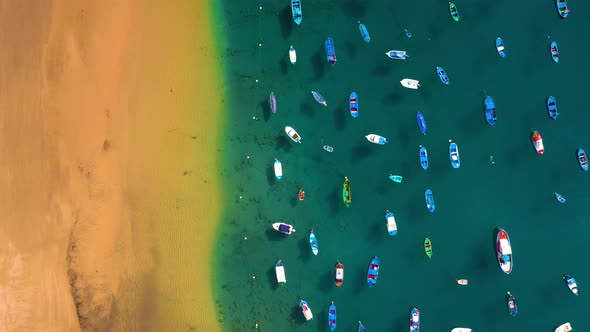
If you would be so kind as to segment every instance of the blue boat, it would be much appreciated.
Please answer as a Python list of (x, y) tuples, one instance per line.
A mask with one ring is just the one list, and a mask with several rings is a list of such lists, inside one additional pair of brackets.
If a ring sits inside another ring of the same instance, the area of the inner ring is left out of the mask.
[(363, 38), (365, 42), (370, 43), (370, 41), (371, 39), (368, 31), (364, 24), (363, 24), (359, 22), (359, 28), (361, 35)]
[(443, 83), (446, 85), (450, 84), (449, 83), (449, 79), (446, 73), (442, 67), (436, 67), (436, 71), (442, 83)]
[(380, 261), (378, 257), (374, 255), (371, 260), (369, 264), (367, 275), (367, 282), (369, 287), (372, 288), (376, 285), (377, 280), (380, 266)]
[(327, 38), (325, 42), (325, 51), (328, 63), (332, 66), (334, 66), (337, 60), (336, 55), (334, 42), (331, 38)]
[(554, 62), (557, 63), (559, 62), (559, 56), (560, 58), (558, 47), (556, 42), (554, 41), (552, 41), (550, 45), (550, 48), (551, 56)]
[(336, 329), (336, 324), (337, 316), (336, 307), (334, 303), (334, 301), (332, 301), (330, 306), (329, 309), (329, 316), (328, 314), (329, 324), (330, 330), (333, 331)]
[(580, 167), (585, 171), (588, 171), (589, 165), (586, 153), (585, 153), (584, 149), (578, 149), (577, 152), (577, 156)]
[(425, 198), (427, 209), (432, 213), (434, 212), (435, 208), (435, 204), (433, 196), (433, 192), (429, 189), (426, 189), (425, 192)]
[(350, 113), (353, 118), (357, 118), (359, 116), (358, 109), (358, 101), (356, 92), (351, 92), (349, 96), (349, 105)]
[(574, 277), (568, 275), (564, 275), (563, 278), (565, 281), (568, 287), (574, 295), (578, 296), (579, 292), (577, 285), (577, 283)]
[(503, 40), (499, 37), (497, 37), (495, 42), (497, 51), (499, 55), (501, 58), (505, 58), (506, 56), (505, 48), (504, 45)]
[(453, 168), (459, 168), (460, 166), (460, 158), (457, 144), (455, 143), (451, 143), (449, 146), (449, 153), (451, 164)]
[(409, 323), (410, 329), (411, 332), (419, 332), (420, 326), (420, 312), (417, 308), (413, 307), (411, 310)]
[(557, 111), (556, 100), (554, 96), (549, 96), (547, 100), (547, 108), (549, 115), (551, 119), (556, 120), (559, 114)]
[(358, 332), (366, 332), (366, 329), (361, 322), (360, 320), (358, 323), (359, 327), (358, 325)]
[(302, 13), (301, 2), (298, 0), (291, 0), (292, 17), (293, 17), (294, 22), (298, 25), (301, 23), (302, 19)]
[(313, 254), (317, 256), (318, 252), (319, 252), (319, 248), (317, 238), (315, 235), (313, 227), (310, 232), (309, 239), (310, 244)]
[(556, 0), (556, 6), (559, 14), (561, 18), (565, 19), (568, 15), (570, 10), (568, 8), (566, 0)]
[(554, 194), (556, 198), (559, 202), (563, 204), (566, 203), (566, 200), (564, 196), (556, 192)]
[(496, 113), (495, 103), (493, 98), (490, 96), (486, 96), (484, 100), (484, 109), (485, 113), (486, 121), (489, 125), (494, 126), (497, 120)]
[(418, 112), (416, 118), (418, 127), (421, 132), (421, 133), (425, 135), (426, 133), (427, 128), (424, 116), (423, 115), (421, 112)]
[(511, 316), (516, 316), (518, 312), (516, 301), (515, 297), (509, 292), (508, 291), (506, 296), (508, 311)]
[(429, 164), (428, 156), (427, 153), (427, 149), (424, 147), (420, 147), (419, 154), (420, 159), (420, 163), (423, 169), (425, 170), (428, 168)]

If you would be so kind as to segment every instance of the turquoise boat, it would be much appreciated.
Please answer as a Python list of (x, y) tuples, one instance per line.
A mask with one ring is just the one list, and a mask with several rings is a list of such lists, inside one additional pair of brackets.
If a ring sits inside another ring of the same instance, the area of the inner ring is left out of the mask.
[(330, 330), (333, 331), (336, 329), (336, 324), (337, 316), (336, 307), (334, 303), (334, 301), (332, 301), (330, 306), (329, 309), (328, 317)]
[(429, 164), (429, 162), (426, 148), (421, 146), (419, 152), (420, 163), (423, 169), (425, 170), (428, 168)]
[(294, 22), (299, 26), (302, 20), (302, 13), (301, 2), (298, 0), (291, 0), (292, 17), (293, 17)]
[(451, 143), (449, 146), (449, 153), (451, 164), (453, 168), (459, 168), (460, 166), (460, 158), (457, 144), (455, 143)]
[(433, 196), (433, 192), (429, 189), (426, 189), (425, 192), (425, 198), (427, 209), (432, 213), (433, 213), (435, 209), (435, 205)]
[(309, 239), (310, 244), (313, 254), (317, 256), (319, 251), (318, 240), (317, 242), (317, 238), (315, 235), (313, 227), (310, 232)]
[(363, 38), (365, 42), (370, 43), (370, 41), (371, 39), (368, 31), (364, 24), (363, 24), (359, 22), (359, 28), (361, 35)]

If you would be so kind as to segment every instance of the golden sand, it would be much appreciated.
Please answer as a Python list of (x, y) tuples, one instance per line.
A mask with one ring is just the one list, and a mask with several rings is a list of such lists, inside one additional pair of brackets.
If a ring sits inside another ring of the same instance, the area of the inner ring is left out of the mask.
[(0, 225), (0, 331), (61, 331), (94, 330), (215, 331), (219, 329), (211, 289), (211, 252), (220, 209), (220, 193), (216, 170), (218, 155), (216, 142), (221, 124), (221, 84), (210, 27), (209, 4), (196, 4), (192, 1), (176, 1), (172, 7), (166, 0), (94, 1), (0, 1)]

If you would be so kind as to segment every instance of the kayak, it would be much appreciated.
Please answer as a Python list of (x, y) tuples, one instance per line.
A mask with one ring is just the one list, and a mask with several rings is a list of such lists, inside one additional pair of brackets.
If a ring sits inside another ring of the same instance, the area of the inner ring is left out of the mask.
[(390, 173), (389, 179), (397, 183), (401, 183), (403, 181), (403, 177), (399, 175), (391, 175)]
[(397, 234), (397, 225), (395, 219), (394, 214), (387, 210), (385, 215), (387, 228), (389, 235), (391, 235), (392, 236)]
[(330, 330), (333, 331), (336, 329), (336, 322), (337, 316), (336, 307), (334, 303), (334, 301), (332, 301), (330, 306), (329, 309), (328, 318)]
[(424, 170), (428, 169), (429, 164), (428, 153), (427, 155), (427, 150), (426, 148), (421, 146), (419, 152), (420, 163), (422, 167)]
[(409, 56), (406, 51), (398, 50), (391, 50), (385, 53), (389, 58), (396, 59), (404, 59), (409, 58)]
[(351, 92), (349, 96), (349, 105), (350, 113), (353, 118), (357, 118), (359, 116), (358, 107), (358, 101), (356, 92)]
[(289, 235), (295, 232), (297, 232), (296, 231), (292, 225), (284, 223), (279, 222), (277, 223), (273, 223), (272, 226), (276, 231)]
[(550, 47), (551, 56), (554, 62), (557, 63), (559, 62), (559, 58), (560, 58), (558, 47), (556, 42), (554, 41), (552, 41)]
[(577, 285), (577, 283), (574, 277), (568, 275), (564, 275), (563, 278), (566, 283), (566, 284), (573, 294), (577, 296), (579, 295), (579, 291)]
[(432, 213), (433, 213), (435, 209), (435, 205), (433, 196), (433, 192), (429, 189), (426, 189), (425, 192), (425, 198), (427, 209)]
[(449, 79), (446, 73), (442, 67), (436, 67), (436, 71), (442, 83), (443, 83), (446, 85), (450, 84), (449, 83)]
[(424, 243), (424, 247), (426, 255), (430, 258), (432, 257), (432, 246), (431, 242), (429, 238), (425, 238)]
[(371, 38), (370, 37), (369, 33), (365, 25), (359, 22), (359, 28), (361, 35), (363, 38), (365, 42), (370, 43)]
[(457, 144), (455, 143), (451, 143), (449, 146), (449, 153), (451, 164), (453, 168), (459, 168), (460, 166), (460, 158)]
[(567, 4), (566, 0), (556, 0), (556, 6), (559, 14), (561, 18), (566, 19), (570, 11), (567, 5)]
[(421, 112), (418, 112), (416, 117), (417, 123), (418, 126), (421, 133), (425, 135), (426, 133), (427, 127), (424, 116), (423, 115)]
[(281, 162), (277, 159), (275, 157), (274, 165), (274, 169), (275, 177), (279, 180), (283, 179), (282, 178), (282, 166)]
[(302, 308), (302, 312), (306, 320), (310, 320), (313, 319), (313, 314), (307, 302), (303, 300), (301, 300), (300, 303), (300, 307)]
[(272, 112), (272, 113), (276, 113), (277, 109), (277, 103), (276, 98), (274, 92), (271, 92), (269, 98), (269, 105)]
[(511, 316), (516, 316), (518, 312), (518, 311), (515, 298), (510, 292), (507, 292), (507, 303), (508, 311)]
[(557, 111), (556, 100), (554, 96), (549, 96), (547, 100), (547, 108), (549, 116), (551, 119), (556, 120), (559, 114)]
[(358, 323), (358, 332), (366, 332), (366, 329), (361, 322), (360, 320)]
[(534, 131), (532, 137), (532, 141), (535, 148), (538, 154), (540, 155), (544, 154), (544, 147), (542, 137), (538, 131)]
[(499, 56), (502, 58), (505, 58), (506, 56), (505, 47), (503, 41), (500, 37), (497, 37), (495, 42), (497, 51)]
[(486, 121), (490, 126), (494, 126), (497, 120), (496, 113), (495, 103), (493, 98), (490, 96), (486, 96), (484, 100), (484, 109), (485, 113)]
[(556, 192), (554, 193), (556, 198), (559, 202), (563, 204), (566, 203), (566, 200), (564, 196)]
[(299, 201), (303, 201), (305, 198), (305, 191), (304, 193), (303, 189), (300, 189), (298, 193), (298, 197)]
[(503, 228), (499, 228), (496, 240), (496, 247), (497, 257), (499, 265), (504, 273), (509, 274), (511, 273), (513, 265), (512, 250), (509, 237), (507, 233)]
[(275, 270), (277, 281), (279, 285), (282, 285), (286, 283), (286, 280), (284, 266), (282, 262), (282, 260), (278, 260), (276, 264), (275, 265)]
[(325, 50), (326, 56), (328, 63), (332, 66), (334, 66), (337, 60), (336, 55), (334, 42), (331, 38), (327, 38), (325, 42)]
[(348, 177), (345, 176), (345, 180), (343, 184), (343, 192), (342, 192), (344, 204), (348, 207), (351, 203), (351, 190), (350, 183)]
[(375, 144), (382, 145), (386, 144), (389, 142), (385, 138), (379, 135), (375, 134), (370, 134), (365, 136), (368, 141)]
[(409, 320), (410, 331), (414, 331), (419, 332), (420, 324), (420, 312), (417, 308), (413, 307), (410, 312), (410, 322)]
[(295, 65), (297, 60), (296, 51), (293, 46), (290, 46), (289, 53), (290, 62)]
[(449, 10), (452, 17), (454, 21), (458, 22), (460, 19), (459, 13), (455, 4), (451, 2), (449, 2)]
[(310, 244), (313, 254), (317, 256), (319, 250), (317, 238), (314, 232), (314, 231), (313, 227), (310, 232), (309, 239)]
[(412, 89), (418, 89), (420, 86), (419, 81), (417, 80), (406, 78), (400, 81), (401, 85), (407, 88)]
[(285, 133), (296, 143), (301, 143), (301, 138), (299, 134), (293, 128), (289, 126), (286, 126), (285, 129)]
[(312, 95), (316, 101), (320, 104), (324, 106), (327, 106), (327, 103), (323, 96), (319, 93), (315, 91), (311, 91)]
[(367, 274), (367, 282), (370, 288), (373, 288), (376, 284), (378, 276), (380, 265), (380, 261), (378, 257), (374, 256), (370, 261)]
[(585, 149), (578, 149), (577, 152), (577, 156), (580, 167), (585, 171), (588, 171), (588, 167), (589, 168), (587, 156), (584, 150)]
[(344, 265), (337, 261), (337, 262), (334, 268), (334, 279), (336, 286), (340, 287), (342, 284), (344, 280)]

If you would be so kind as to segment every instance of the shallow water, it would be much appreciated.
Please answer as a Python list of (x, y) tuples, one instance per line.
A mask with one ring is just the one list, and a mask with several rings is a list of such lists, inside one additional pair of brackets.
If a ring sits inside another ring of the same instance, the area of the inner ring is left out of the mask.
[[(361, 319), (369, 331), (399, 331), (408, 328), (409, 311), (414, 305), (422, 311), (422, 330), (442, 331), (461, 326), (480, 331), (549, 331), (568, 320), (576, 330), (590, 330), (590, 319), (583, 315), (588, 305), (583, 284), (590, 279), (590, 270), (582, 263), (585, 234), (590, 228), (585, 222), (590, 195), (585, 191), (590, 175), (578, 168), (575, 149), (590, 146), (584, 127), (590, 118), (581, 105), (588, 69), (582, 65), (588, 47), (576, 37), (590, 28), (590, 4), (575, 2), (566, 21), (559, 18), (553, 3), (491, 1), (456, 2), (462, 21), (453, 22), (446, 2), (334, 1), (302, 1), (303, 21), (299, 27), (293, 23), (288, 1), (250, 4), (224, 0), (224, 27), (229, 43), (224, 53), (230, 112), (225, 135), (226, 210), (216, 249), (217, 287), (218, 307), (226, 331), (253, 331), (257, 320), (264, 331), (327, 331), (328, 306), (333, 299), (338, 307), (338, 331), (356, 331), (357, 321)], [(494, 248), (495, 227), (503, 227), (511, 236), (515, 264), (511, 275), (504, 275), (497, 264)], [(370, 290), (366, 283), (367, 264), (374, 254), (382, 261), (378, 285)], [(483, 110), (485, 92), (495, 98), (499, 122), (493, 127), (487, 126)], [(328, 36), (334, 39), (338, 60), (334, 67), (328, 66), (322, 45)], [(458, 143), (462, 167), (453, 170), (448, 157), (448, 140)], [(287, 238), (273, 231), (270, 225), (278, 220), (293, 224), (298, 231)], [(574, 275), (580, 283), (581, 295), (574, 298), (561, 279), (563, 273)], [(531, 143), (531, 130), (539, 130), (544, 139), (546, 154), (538, 157)], [(508, 290), (516, 296), (520, 312), (517, 318), (509, 317), (504, 297)], [(333, 267), (338, 259), (346, 266), (344, 285), (338, 289), (333, 282)], [(279, 258), (285, 263), (287, 285), (277, 287), (273, 266)], [(388, 236), (384, 216), (386, 208), (396, 214), (398, 236)], [(343, 204), (341, 191), (344, 175), (350, 178), (353, 198), (349, 209)], [(544, 100), (554, 94), (560, 115), (557, 121), (549, 120)], [(348, 94), (357, 91), (360, 117), (353, 120), (348, 111)], [(316, 317), (306, 323), (298, 306), (300, 298), (308, 301)], [(424, 204), (424, 189), (433, 189), (437, 210), (431, 215)], [(418, 146), (427, 146), (431, 165), (425, 172), (419, 164)], [(371, 132), (385, 136), (390, 143), (381, 147), (370, 143), (363, 137)], [(391, 60), (383, 54), (390, 49), (406, 50), (411, 57), (406, 60)], [(319, 240), (319, 256), (312, 255), (308, 240), (309, 230), (313, 227)], [(561, 63), (553, 63), (548, 49), (552, 39), (560, 43)], [(291, 142), (282, 129), (287, 125), (294, 127), (302, 137), (302, 145)], [(424, 137), (416, 124), (416, 112), (423, 112), (429, 129)], [(404, 78), (420, 80), (420, 90), (404, 89), (398, 82)], [(508, 55), (502, 60), (496, 53), (494, 40), (502, 36)], [(283, 163), (283, 180), (275, 180), (272, 167), (275, 156)], [(357, 26), (360, 19), (371, 33), (371, 44), (364, 43)], [(450, 79), (450, 86), (441, 84), (434, 67), (443, 66)], [(422, 249), (425, 236), (432, 239), (433, 257), (429, 260)], [(279, 106), (276, 115), (269, 112), (268, 97), (273, 90)], [(293, 44), (299, 57), (296, 66), (289, 63), (288, 50)], [(324, 107), (313, 100), (311, 90), (320, 92), (329, 105)], [(559, 204), (552, 195), (555, 190), (568, 198), (566, 205)], [(403, 175), (403, 183), (389, 181), (389, 174)], [(456, 285), (455, 278), (469, 278), (468, 287)], [(305, 189), (306, 201), (296, 199), (299, 188)], [(333, 154), (322, 150), (323, 144), (334, 146)], [(413, 33), (409, 39), (404, 28)]]

